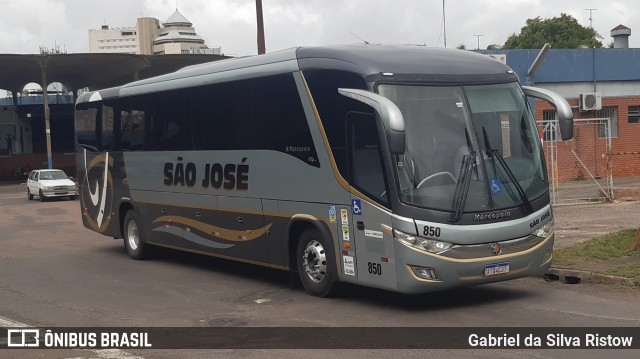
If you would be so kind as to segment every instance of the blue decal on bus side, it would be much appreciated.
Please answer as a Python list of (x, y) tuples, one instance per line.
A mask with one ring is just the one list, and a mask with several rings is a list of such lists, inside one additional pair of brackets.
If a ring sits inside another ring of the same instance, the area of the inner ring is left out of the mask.
[(361, 215), (362, 213), (361, 199), (352, 199), (352, 209), (353, 215)]

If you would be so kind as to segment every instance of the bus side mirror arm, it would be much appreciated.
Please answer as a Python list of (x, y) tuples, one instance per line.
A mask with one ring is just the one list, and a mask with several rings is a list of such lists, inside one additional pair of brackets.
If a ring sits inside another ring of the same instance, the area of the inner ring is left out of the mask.
[(396, 105), (388, 99), (375, 93), (369, 91), (358, 89), (339, 88), (338, 91), (341, 95), (363, 103), (371, 107), (375, 110), (382, 121), (385, 129), (385, 133), (390, 152), (397, 154), (403, 154), (405, 151), (405, 124), (402, 114)]
[(556, 107), (557, 113), (557, 117), (560, 129), (561, 139), (564, 141), (569, 140), (573, 138), (573, 112), (570, 106), (564, 98), (555, 92), (540, 88), (535, 87), (523, 86), (523, 91), (526, 96), (532, 97), (544, 100)]

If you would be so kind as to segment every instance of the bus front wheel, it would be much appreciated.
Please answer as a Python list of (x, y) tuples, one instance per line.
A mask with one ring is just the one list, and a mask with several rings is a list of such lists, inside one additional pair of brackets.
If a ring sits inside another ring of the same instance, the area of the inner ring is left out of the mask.
[(125, 216), (124, 227), (124, 243), (127, 254), (134, 259), (140, 260), (148, 258), (151, 251), (151, 246), (144, 241), (144, 234), (138, 216), (134, 210), (129, 210)]
[(297, 267), (300, 279), (306, 292), (312, 295), (320, 297), (327, 297), (332, 295), (335, 291), (336, 273), (335, 259), (332, 248), (327, 240), (316, 231), (308, 229), (301, 233), (297, 246), (296, 257)]

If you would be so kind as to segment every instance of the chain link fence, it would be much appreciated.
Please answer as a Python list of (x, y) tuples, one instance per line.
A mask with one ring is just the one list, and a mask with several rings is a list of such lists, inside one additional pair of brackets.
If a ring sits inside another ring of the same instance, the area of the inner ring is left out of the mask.
[(557, 120), (544, 120), (537, 123), (539, 132), (543, 141), (549, 179), (551, 200), (553, 204), (568, 204), (613, 201), (612, 159), (611, 142), (611, 120), (607, 118), (594, 118), (590, 119), (574, 119), (574, 136), (572, 140), (561, 142)]

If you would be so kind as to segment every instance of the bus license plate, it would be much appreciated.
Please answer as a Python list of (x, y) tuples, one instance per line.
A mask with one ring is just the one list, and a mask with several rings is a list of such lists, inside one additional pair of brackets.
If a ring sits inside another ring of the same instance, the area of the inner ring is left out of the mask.
[(489, 276), (507, 273), (509, 272), (509, 264), (508, 262), (506, 263), (501, 263), (485, 265), (484, 272), (484, 276)]

